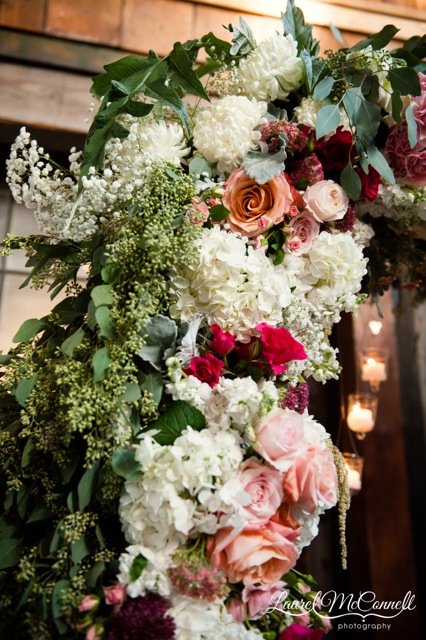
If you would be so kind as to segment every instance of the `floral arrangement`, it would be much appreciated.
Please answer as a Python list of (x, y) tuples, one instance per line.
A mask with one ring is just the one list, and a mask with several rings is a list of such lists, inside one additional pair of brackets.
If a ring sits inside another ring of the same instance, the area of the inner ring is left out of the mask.
[[(15, 347), (2, 357), (1, 417), (0, 634), (22, 639), (173, 638), (179, 640), (320, 638), (331, 626), (312, 579), (295, 569), (302, 550), (317, 535), (320, 515), (339, 502), (342, 530), (348, 495), (344, 464), (325, 429), (308, 411), (308, 377), (323, 382), (339, 376), (340, 364), (328, 337), (344, 311), (354, 313), (369, 292), (377, 296), (406, 265), (406, 283), (420, 285), (425, 264), (419, 229), (425, 218), (426, 176), (424, 38), (413, 38), (395, 52), (384, 49), (398, 31), (390, 25), (354, 46), (321, 55), (300, 10), (290, 0), (283, 18), (284, 31), (257, 45), (246, 22), (231, 27), (232, 44), (212, 35), (175, 46), (169, 56), (127, 57), (106, 67), (106, 72), (94, 79), (93, 92), (101, 101), (82, 153), (72, 149), (69, 168), (59, 167), (23, 128), (8, 160), (8, 181), (14, 197), (35, 211), (41, 235), (5, 238), (3, 252), (25, 249), (31, 271), (26, 283), (66, 294), (45, 318), (26, 320), (14, 338)], [(207, 52), (207, 62), (196, 65), (201, 48)], [(83, 287), (78, 277), (83, 269), (88, 276)]]

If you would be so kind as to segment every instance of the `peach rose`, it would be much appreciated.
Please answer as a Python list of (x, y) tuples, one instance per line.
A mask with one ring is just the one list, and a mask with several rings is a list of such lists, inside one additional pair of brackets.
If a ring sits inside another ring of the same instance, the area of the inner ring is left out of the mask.
[(288, 409), (276, 408), (260, 419), (255, 425), (255, 436), (256, 440), (254, 447), (261, 455), (277, 469), (282, 472), (287, 471), (293, 463), (294, 457), (300, 450), (302, 446), (304, 434), (303, 423), (303, 418), (298, 412)]
[(230, 213), (226, 220), (233, 231), (238, 232), (248, 237), (254, 237), (261, 234), (265, 229), (265, 222), (270, 226), (281, 223), (293, 202), (292, 190), (283, 172), (265, 184), (259, 184), (245, 173), (244, 169), (240, 168), (232, 172), (225, 185), (224, 202)]
[(244, 490), (248, 495), (251, 502), (242, 509), (248, 520), (268, 520), (279, 508), (283, 498), (283, 494), (281, 474), (274, 469), (264, 465), (260, 465), (252, 459), (248, 459), (240, 468), (238, 478)]
[(271, 521), (265, 523), (250, 523), (240, 533), (236, 534), (234, 529), (229, 527), (221, 529), (215, 535), (209, 539), (208, 549), (213, 570), (221, 570), (227, 575), (229, 582), (234, 583), (242, 582), (246, 585), (252, 585), (268, 587), (276, 583), (282, 576), (295, 566), (298, 556), (298, 551), (292, 540), (300, 533)]
[(324, 509), (332, 507), (337, 502), (337, 475), (331, 450), (311, 446), (304, 453), (296, 458), (293, 465), (288, 472), (285, 478), (284, 491), (290, 496), (293, 503), (298, 503), (307, 513), (313, 513), (316, 507)]
[(308, 187), (303, 197), (306, 208), (318, 222), (326, 222), (343, 218), (347, 211), (349, 203), (348, 196), (339, 185), (332, 180), (322, 180)]

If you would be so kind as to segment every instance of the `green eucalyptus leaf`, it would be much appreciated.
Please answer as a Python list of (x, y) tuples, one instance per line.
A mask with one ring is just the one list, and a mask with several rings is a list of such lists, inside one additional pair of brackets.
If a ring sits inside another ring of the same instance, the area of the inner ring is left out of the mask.
[(154, 429), (159, 432), (153, 437), (160, 445), (169, 445), (173, 444), (176, 438), (189, 426), (198, 431), (202, 430), (205, 426), (205, 417), (200, 411), (185, 401), (180, 400), (175, 402), (156, 420), (149, 424), (149, 429)]
[(327, 65), (327, 63), (323, 60), (313, 59), (312, 62), (312, 81), (311, 86), (315, 86), (322, 74)]
[(395, 26), (391, 25), (387, 25), (379, 32), (375, 33), (360, 41), (348, 49), (348, 52), (355, 52), (360, 51), (371, 45), (374, 50), (381, 49), (385, 47), (389, 43), (399, 30)]
[(153, 399), (158, 405), (161, 400), (163, 392), (163, 379), (161, 373), (157, 371), (146, 375), (144, 380), (141, 384), (140, 387), (143, 391), (147, 391), (152, 395)]
[(348, 117), (353, 124), (357, 125), (357, 114), (362, 104), (365, 100), (361, 87), (349, 87), (343, 97), (343, 104)]
[(95, 313), (95, 318), (100, 330), (100, 335), (104, 337), (112, 337), (114, 327), (111, 310), (106, 306), (101, 306), (96, 308)]
[(98, 478), (99, 466), (97, 462), (96, 464), (91, 467), (85, 471), (80, 480), (78, 486), (77, 490), (78, 494), (78, 505), (80, 510), (83, 511), (89, 504), (91, 500), (95, 490)]
[(329, 25), (329, 27), (332, 33), (335, 38), (340, 44), (344, 45), (344, 41), (340, 30), (334, 25), (330, 22)]
[(5, 538), (0, 540), (0, 570), (2, 570), (16, 566), (20, 558), (23, 547), (23, 540), (19, 538)]
[(114, 293), (112, 288), (110, 284), (105, 284), (103, 285), (99, 285), (93, 288), (91, 292), (91, 297), (97, 307), (103, 305), (109, 305), (113, 303), (114, 297)]
[(30, 378), (19, 381), (16, 388), (15, 395), (18, 401), (21, 406), (25, 406), (27, 400), (35, 386), (37, 382), (38, 374), (36, 373)]
[(85, 334), (84, 329), (80, 327), (63, 342), (61, 346), (61, 351), (67, 356), (72, 357), (75, 349), (79, 346), (84, 338)]
[(324, 78), (316, 85), (313, 94), (313, 98), (316, 100), (321, 101), (329, 96), (333, 88), (335, 81), (333, 77), (329, 76)]
[[(33, 590), (36, 580), (35, 576), (33, 576), (29, 581), (27, 586), (22, 594), (21, 598), (20, 599), (16, 608), (17, 611), (20, 611), (24, 605), (27, 601)], [(4, 637), (0, 633), (0, 637)], [(12, 637), (12, 634), (9, 636)]]
[(29, 517), (26, 521), (27, 524), (40, 521), (49, 520), (54, 516), (49, 506), (43, 503), (40, 503), (34, 508)]
[(250, 28), (241, 16), (239, 19), (239, 28), (234, 25), (230, 25), (229, 29), (233, 34), (233, 44), (230, 50), (231, 55), (236, 56), (244, 56), (251, 52), (256, 46), (256, 42)]
[(106, 372), (108, 368), (112, 361), (109, 355), (109, 351), (107, 347), (103, 347), (96, 351), (92, 359), (92, 363), (94, 374), (94, 381), (97, 382), (101, 381), (105, 378)]
[(402, 115), (403, 104), (401, 98), (400, 92), (396, 90), (393, 90), (391, 98), (392, 112), (392, 116), (396, 123), (400, 126), (402, 122), (401, 113)]
[(119, 396), (118, 400), (122, 402), (132, 403), (137, 401), (141, 396), (141, 391), (139, 385), (135, 383), (125, 383), (125, 391)]
[(123, 270), (123, 266), (118, 266), (120, 265), (113, 264), (106, 262), (101, 271), (101, 274), (103, 281), (109, 284), (113, 284), (117, 282), (120, 278), (121, 274)]
[(383, 155), (376, 147), (368, 145), (365, 150), (368, 158), (369, 164), (375, 168), (379, 172), (383, 179), (391, 184), (395, 184), (395, 178), (393, 174), (392, 170)]
[(98, 580), (105, 571), (105, 562), (100, 560), (99, 560), (86, 572), (85, 577), (88, 587), (94, 589)]
[(405, 113), (405, 117), (407, 122), (407, 131), (409, 143), (411, 148), (415, 147), (417, 143), (417, 126), (418, 126), (413, 113), (412, 105), (410, 104), (407, 108)]
[(21, 461), (21, 465), (23, 468), (27, 467), (30, 462), (32, 452), (35, 450), (35, 444), (34, 437), (30, 436), (27, 441), (24, 448), (22, 455)]
[(374, 137), (378, 130), (380, 123), (381, 110), (380, 106), (369, 101), (363, 100), (357, 112), (357, 130), (365, 136), (365, 135)]
[(313, 84), (313, 63), (311, 55), (306, 49), (303, 49), (301, 53), (301, 58), (303, 62), (304, 66), (304, 72), (305, 82), (307, 86), (309, 91), (311, 91)]
[(68, 605), (65, 604), (67, 595), (70, 589), (70, 584), (68, 580), (63, 579), (56, 583), (52, 593), (52, 599), (51, 603), (52, 615), (55, 620), (62, 617), (65, 609)]
[(80, 564), (82, 560), (90, 554), (91, 550), (88, 536), (84, 535), (77, 540), (71, 544), (71, 557), (74, 564)]
[(361, 193), (361, 180), (359, 176), (355, 171), (350, 161), (343, 170), (340, 175), (340, 182), (342, 187), (347, 194), (352, 200), (356, 201), (359, 197)]
[(57, 551), (61, 542), (63, 533), (63, 521), (61, 520), (56, 527), (51, 539), (49, 550), (50, 554), (54, 555)]
[(210, 165), (205, 158), (201, 156), (198, 156), (191, 159), (189, 163), (189, 171), (190, 175), (194, 177), (198, 177), (203, 174), (207, 174), (210, 179), (212, 173)]
[(340, 111), (338, 105), (326, 105), (321, 108), (318, 113), (316, 125), (316, 135), (317, 139), (329, 134), (336, 130), (340, 124)]
[(29, 319), (25, 321), (21, 326), (18, 331), (12, 339), (14, 343), (26, 342), (30, 340), (47, 327), (46, 322), (47, 316), (42, 317), (44, 318), (38, 319)]
[(399, 68), (389, 69), (388, 74), (388, 78), (394, 91), (399, 91), (403, 95), (413, 95), (417, 96), (421, 94), (420, 80), (416, 71), (409, 67), (401, 67)]
[(112, 456), (111, 463), (113, 471), (119, 476), (130, 482), (137, 482), (141, 476), (141, 469), (139, 464), (135, 459), (135, 453), (133, 449), (116, 448)]

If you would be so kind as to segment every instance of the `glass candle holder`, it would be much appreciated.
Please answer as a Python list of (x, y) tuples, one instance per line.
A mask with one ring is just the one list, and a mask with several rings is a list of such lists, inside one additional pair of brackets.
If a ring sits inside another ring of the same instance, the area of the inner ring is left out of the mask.
[(388, 350), (384, 349), (368, 348), (361, 351), (361, 379), (369, 384), (370, 390), (377, 392), (381, 383), (387, 379)]
[(374, 429), (377, 411), (377, 398), (369, 394), (361, 393), (354, 393), (349, 395), (348, 399), (347, 416), (347, 423), (350, 430), (355, 432), (357, 439), (364, 439), (366, 434)]
[(362, 457), (354, 453), (344, 452), (343, 455), (348, 475), (348, 483), (350, 491), (351, 496), (356, 495), (361, 490), (362, 484), (362, 477), (363, 467), (364, 461)]

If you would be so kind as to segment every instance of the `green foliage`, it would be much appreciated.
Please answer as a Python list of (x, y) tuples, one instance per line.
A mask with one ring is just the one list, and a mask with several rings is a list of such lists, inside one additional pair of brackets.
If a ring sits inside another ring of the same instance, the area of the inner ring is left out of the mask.
[(158, 431), (154, 438), (160, 445), (169, 445), (173, 444), (176, 438), (189, 426), (198, 431), (205, 427), (205, 417), (200, 411), (185, 401), (180, 400), (172, 403), (160, 417), (149, 425), (150, 429), (154, 429)]

